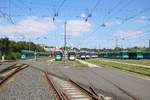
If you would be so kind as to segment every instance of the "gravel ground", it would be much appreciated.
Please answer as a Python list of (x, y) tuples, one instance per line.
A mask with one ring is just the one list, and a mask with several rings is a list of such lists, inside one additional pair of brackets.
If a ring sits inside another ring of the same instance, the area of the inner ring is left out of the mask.
[(23, 70), (15, 75), (16, 76), (12, 78), (11, 81), (10, 81), (1, 88), (0, 96), (0, 100), (54, 100), (54, 97), (51, 91), (49, 90), (48, 85), (48, 84), (44, 78), (44, 76), (43, 72), (42, 72), (38, 70), (36, 70), (31, 67), (28, 68)]
[(6, 63), (2, 63), (0, 66), (0, 70), (4, 69), (10, 66), (11, 65), (15, 64), (15, 62), (5, 62)]

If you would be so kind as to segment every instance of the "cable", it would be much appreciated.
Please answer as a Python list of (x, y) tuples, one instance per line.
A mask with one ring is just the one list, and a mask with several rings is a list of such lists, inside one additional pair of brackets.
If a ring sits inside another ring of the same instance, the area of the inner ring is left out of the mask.
[(8, 15), (1, 10), (0, 11), (0, 12), (4, 18), (8, 18), (6, 19), (11, 22), (13, 25), (14, 23), (14, 22), (12, 18), (10, 18), (12, 17)]
[(85, 18), (86, 23), (91, 16), (92, 18), (92, 14), (97, 7), (100, 3), (102, 0), (97, 0), (97, 1), (94, 7), (92, 7), (94, 8), (90, 10), (92, 11), (88, 14), (87, 18)]
[(59, 12), (61, 8), (64, 4), (66, 0), (63, 0), (62, 2), (56, 11), (55, 13), (54, 11), (53, 21), (55, 21), (55, 17), (57, 17)]
[[(92, 32), (88, 35), (88, 37), (92, 34), (93, 34), (98, 31), (101, 27), (106, 27), (105, 23), (104, 25), (104, 20), (103, 23), (103, 24), (98, 25), (98, 27)], [(124, 1), (120, 0), (111, 10), (110, 12), (109, 10), (109, 14), (111, 14), (120, 4), (121, 3)], [(105, 18), (103, 20), (107, 17), (108, 16), (104, 16)], [(127, 4), (128, 4), (128, 3), (127, 2)]]
[(124, 9), (133, 3), (134, 0), (129, 0), (126, 4), (119, 8), (117, 12), (113, 13), (112, 14), (112, 15), (107, 18), (110, 19), (111, 19), (113, 15), (115, 15), (121, 13), (122, 10), (123, 12), (123, 8)]
[(59, 7), (58, 6), (57, 14), (60, 10), (60, 9), (64, 4), (66, 0), (63, 0)]
[[(122, 22), (122, 25), (126, 23), (128, 21), (135, 18), (137, 16), (149, 10), (150, 10), (150, 8), (144, 8), (146, 9), (142, 9), (141, 11), (134, 15), (126, 19)], [(111, 28), (108, 32), (112, 31), (112, 30)], [(118, 25), (118, 27), (119, 27), (119, 26)]]
[(119, 4), (123, 2), (123, 0), (120, 0), (115, 6), (111, 8), (112, 9), (108, 11), (108, 15), (105, 15), (103, 19), (103, 25), (106, 20), (106, 17), (108, 21), (109, 17), (112, 13), (112, 11), (113, 13), (115, 9), (119, 6), (121, 5)]
[(124, 22), (122, 23), (124, 23), (132, 19), (141, 14), (142, 14), (147, 11), (150, 10), (150, 8), (146, 8), (142, 10), (136, 14), (125, 19), (124, 18)]

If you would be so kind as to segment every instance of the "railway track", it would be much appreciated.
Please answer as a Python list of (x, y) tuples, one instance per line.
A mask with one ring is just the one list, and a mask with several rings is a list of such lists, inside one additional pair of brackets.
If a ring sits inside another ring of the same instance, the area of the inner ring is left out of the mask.
[(54, 91), (56, 95), (56, 99), (59, 100), (103, 100), (105, 99), (101, 96), (99, 96), (90, 86), (88, 89), (83, 87), (77, 83), (70, 79), (66, 81), (67, 80), (63, 80), (53, 76), (48, 75), (48, 73), (47, 72), (43, 73), (45, 74), (46, 79), (48, 82), (50, 86)]
[(30, 65), (22, 64), (14, 64), (2, 70), (0, 70), (0, 86), (6, 82), (8, 80), (14, 75), (20, 71), (28, 67)]

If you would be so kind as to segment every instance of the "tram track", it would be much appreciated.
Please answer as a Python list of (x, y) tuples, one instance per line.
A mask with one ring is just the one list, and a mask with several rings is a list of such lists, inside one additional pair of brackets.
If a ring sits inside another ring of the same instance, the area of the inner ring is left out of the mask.
[(28, 67), (29, 67), (29, 65), (23, 64), (14, 64), (4, 69), (0, 70), (0, 87), (2, 85), (12, 77), (20, 71)]
[(55, 96), (57, 100), (104, 100), (104, 98), (99, 96), (94, 90), (93, 88), (89, 87), (90, 88), (85, 88), (80, 85), (74, 81), (70, 79), (68, 80), (63, 80), (59, 78), (49, 75), (48, 72), (44, 72), (44, 76), (45, 75), (47, 81), (48, 81), (50, 88), (51, 86), (53, 90), (56, 95), (57, 96)]

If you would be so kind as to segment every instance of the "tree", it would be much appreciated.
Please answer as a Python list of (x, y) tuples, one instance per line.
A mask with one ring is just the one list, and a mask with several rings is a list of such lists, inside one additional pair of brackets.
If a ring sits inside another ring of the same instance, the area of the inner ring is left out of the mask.
[(2, 38), (0, 41), (0, 48), (2, 59), (3, 62), (5, 60), (5, 56), (8, 52), (10, 47), (10, 43), (9, 38)]

